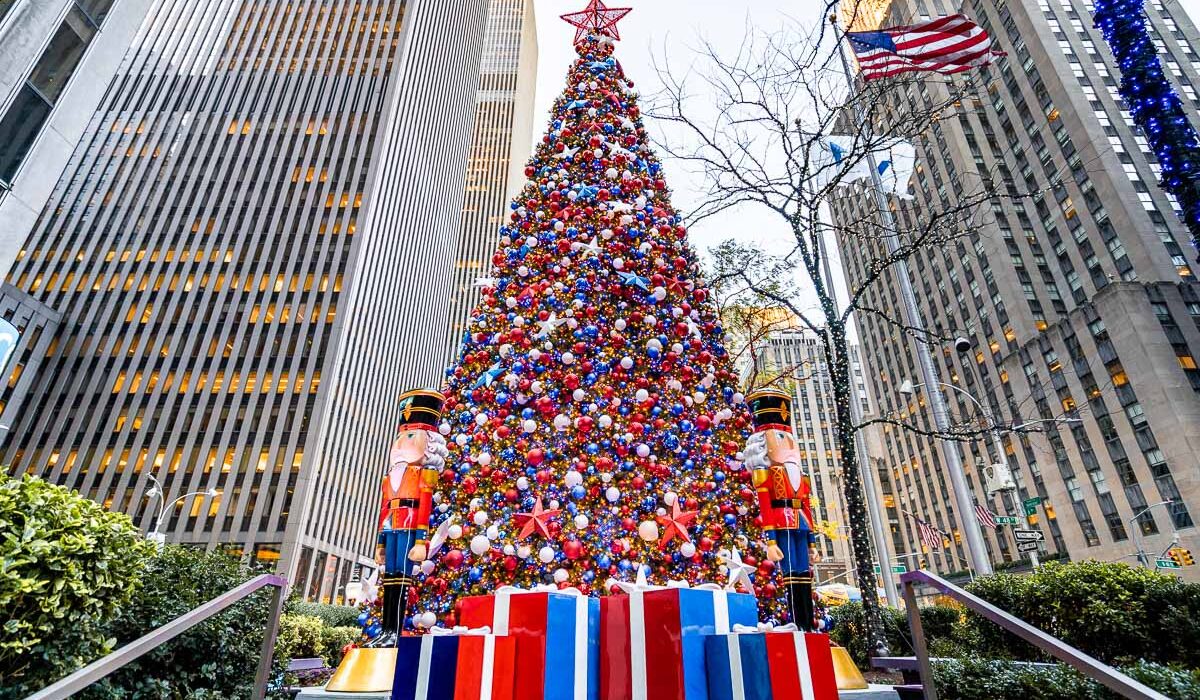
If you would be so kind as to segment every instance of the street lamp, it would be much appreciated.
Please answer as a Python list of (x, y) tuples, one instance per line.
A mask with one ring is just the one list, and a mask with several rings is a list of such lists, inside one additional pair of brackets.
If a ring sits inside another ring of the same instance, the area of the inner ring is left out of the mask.
[(156, 498), (159, 502), (158, 509), (151, 526), (145, 537), (160, 546), (165, 542), (165, 535), (159, 531), (165, 511), (178, 503), (194, 496), (200, 497), (207, 496), (211, 498), (217, 497), (221, 492), (215, 488), (187, 493), (177, 498), (168, 504), (163, 502), (164, 490), (158, 480), (152, 475), (148, 475), (148, 479), (154, 484), (144, 495), (148, 498)]
[[(1142, 548), (1139, 533), (1140, 528), (1134, 525), (1134, 521), (1155, 508), (1172, 504), (1174, 500), (1168, 499), (1145, 507), (1132, 516), (1127, 522), (1133, 533), (1134, 543), (1137, 548), (1136, 555), (1139, 564), (1147, 568), (1150, 568), (1146, 554)], [(1178, 541), (1178, 534), (1174, 525), (1174, 519), (1168, 514), (1171, 523), (1173, 536), (1173, 541)]]

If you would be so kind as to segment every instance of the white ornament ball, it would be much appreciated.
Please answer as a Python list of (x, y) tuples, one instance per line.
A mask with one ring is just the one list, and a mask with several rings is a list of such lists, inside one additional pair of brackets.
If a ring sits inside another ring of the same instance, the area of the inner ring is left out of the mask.
[(458, 434), (455, 438), (455, 442), (460, 448), (466, 445), (468, 441), (468, 436), (464, 434)]
[(432, 574), (435, 569), (435, 565), (432, 559), (428, 559), (420, 563), (420, 569), (423, 574), (427, 576)]
[(615, 486), (611, 486), (606, 489), (605, 494), (605, 498), (611, 503), (617, 502), (620, 498), (621, 493), (619, 489)]
[(653, 521), (648, 520), (640, 523), (638, 527), (638, 536), (645, 541), (650, 542), (656, 541), (659, 537), (658, 525)]
[(516, 554), (516, 547), (510, 544), (508, 544), (503, 547), (503, 553), (507, 556), (512, 556)]
[(424, 628), (431, 628), (436, 624), (437, 620), (436, 614), (430, 611), (427, 611), (422, 613), (418, 616), (416, 621), (418, 625)]
[(585, 399), (586, 395), (583, 389), (575, 389), (572, 394), (573, 400), (577, 402), (581, 402)]
[(662, 301), (666, 299), (667, 293), (665, 288), (660, 286), (661, 287), (655, 287), (652, 292), (654, 297), (657, 301)]
[(447, 535), (449, 539), (454, 540), (461, 538), (463, 534), (463, 530), (462, 526), (457, 524), (452, 524), (447, 530)]
[(557, 583), (562, 583), (567, 581), (569, 577), (569, 573), (566, 569), (562, 568), (557, 568), (553, 573), (553, 580)]
[(451, 431), (451, 427), (449, 423), (444, 422), (439, 425), (439, 433), (444, 436), (448, 435)]
[(471, 552), (477, 555), (484, 555), (490, 548), (490, 540), (483, 534), (477, 535), (471, 539), (470, 546)]
[(640, 443), (636, 448), (636, 452), (639, 457), (648, 457), (651, 451), (649, 446), (644, 443)]
[(588, 516), (581, 514), (575, 516), (574, 520), (574, 524), (577, 529), (584, 530), (587, 528), (590, 523)]
[(573, 353), (568, 351), (563, 353), (561, 357), (562, 364), (569, 365), (575, 363), (575, 357)]
[(601, 415), (597, 421), (599, 426), (603, 429), (607, 429), (611, 427), (613, 420), (611, 416), (607, 415)]
[(522, 428), (525, 433), (532, 433), (536, 431), (537, 425), (534, 420), (530, 419), (531, 420), (525, 420), (522, 425)]
[(649, 394), (648, 390), (644, 389), (638, 389), (635, 393), (635, 400), (640, 403), (649, 400)]
[(570, 425), (570, 419), (563, 414), (557, 414), (553, 420), (553, 424), (556, 430), (562, 431), (567, 429)]
[(530, 484), (528, 478), (524, 476), (522, 476), (517, 479), (516, 484), (517, 488), (522, 491), (528, 490)]
[(476, 511), (473, 517), (473, 521), (476, 526), (482, 526), (486, 524), (488, 520), (488, 514), (484, 511)]
[(548, 545), (541, 548), (538, 553), (538, 558), (541, 563), (549, 563), (554, 560), (554, 550)]
[(663, 497), (663, 501), (669, 506), (676, 502), (677, 498), (677, 494), (672, 491), (667, 491)]
[(646, 343), (647, 350), (651, 350), (660, 351), (663, 349), (663, 344), (656, 338), (652, 338)]
[(694, 544), (689, 542), (684, 542), (680, 547), (680, 553), (683, 557), (690, 558), (694, 556), (696, 552), (696, 548)]
[(615, 257), (612, 261), (612, 265), (615, 269), (620, 270), (624, 268), (624, 262), (623, 258), (619, 257)]
[(517, 554), (518, 558), (522, 559), (526, 559), (530, 556), (532, 551), (530, 545), (520, 545), (517, 549)]
[(568, 488), (572, 488), (583, 483), (583, 477), (580, 472), (573, 470), (569, 470), (564, 477), (564, 482)]

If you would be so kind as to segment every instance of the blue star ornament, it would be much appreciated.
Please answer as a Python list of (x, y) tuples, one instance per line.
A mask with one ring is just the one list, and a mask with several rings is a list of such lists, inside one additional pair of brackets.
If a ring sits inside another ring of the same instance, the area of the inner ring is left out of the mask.
[(635, 286), (645, 291), (649, 291), (649, 279), (630, 272), (618, 272), (618, 274), (621, 278), (624, 285), (630, 285)]
[(473, 388), (478, 388), (486, 386), (490, 388), (498, 377), (505, 372), (498, 362), (481, 374)]

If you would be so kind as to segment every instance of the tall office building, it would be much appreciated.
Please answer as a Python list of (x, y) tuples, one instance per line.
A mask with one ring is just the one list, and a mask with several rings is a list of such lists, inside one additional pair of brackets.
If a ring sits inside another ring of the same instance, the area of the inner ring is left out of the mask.
[(151, 4), (151, 0), (0, 0), (0, 270), (8, 270), (78, 143), (106, 88)]
[(147, 497), (151, 475), (163, 484), (166, 502), (195, 491), (219, 489), (218, 498), (186, 498), (169, 508), (162, 529), (172, 541), (230, 549), (279, 565), (306, 597), (337, 600), (356, 563), (370, 561), (386, 452), (399, 417), (395, 399), (405, 389), (439, 383), (444, 322), (486, 18), (486, 0), (160, 0), (135, 40), (8, 277), (12, 284), (63, 315), (60, 332), (3, 447), (4, 464), (69, 485), (148, 526), (157, 503)]
[[(810, 331), (802, 329), (771, 330), (756, 341), (751, 351), (744, 354), (747, 360), (741, 370), (742, 386), (748, 390), (766, 383), (793, 394), (793, 421), (801, 453), (801, 465), (810, 476), (815, 500), (814, 518), (834, 525), (832, 538), (822, 538), (819, 546), (822, 560), (814, 565), (816, 580), (822, 582), (836, 579), (850, 584), (854, 581), (847, 515), (841, 490), (843, 465), (841, 451), (835, 439), (835, 402), (820, 340)], [(851, 346), (852, 376), (864, 415), (874, 415), (857, 346)], [(878, 456), (871, 453), (878, 441), (868, 438), (868, 462), (874, 464)], [(869, 434), (876, 430), (871, 426), (862, 432)]]
[(536, 84), (538, 50), (533, 0), (489, 0), (488, 20), (475, 107), (475, 121), (467, 173), (466, 195), (461, 216), (452, 283), (452, 296), (446, 323), (446, 345), (444, 364), (449, 366), (459, 351), (466, 322), (478, 301), (482, 286), (476, 281), (487, 275), (497, 245), (499, 227), (505, 220), (508, 202), (525, 180), (523, 169), (532, 150), (534, 92)]
[[(948, 347), (934, 354), (939, 378), (979, 398), (1005, 427), (1038, 422), (1039, 432), (1007, 432), (1002, 442), (1017, 483), (1016, 503), (1003, 504), (986, 496), (980, 468), (1001, 458), (986, 441), (961, 444), (968, 479), (980, 503), (1021, 516), (1027, 500), (1050, 550), (1073, 559), (1129, 560), (1140, 547), (1153, 555), (1166, 549), (1174, 532), (1193, 550), (1200, 549), (1195, 519), (1200, 516), (1200, 294), (1186, 229), (1176, 216), (1177, 204), (1155, 184), (1160, 166), (1118, 95), (1119, 73), (1084, 0), (1043, 0), (1005, 4), (971, 0), (963, 6), (1008, 54), (984, 71), (987, 92), (937, 121), (920, 147), (913, 202), (896, 207), (902, 223), (924, 208), (939, 207), (988, 180), (1003, 194), (1037, 195), (993, 198), (987, 224), (952, 244), (919, 253), (909, 264), (925, 327), (971, 340), (972, 349), (962, 354)], [(928, 558), (941, 571), (965, 569), (961, 523), (975, 514), (955, 512), (940, 449), (928, 440), (893, 428), (883, 434), (888, 463), (885, 487), (897, 507), (923, 517), (952, 535), (949, 548)], [(909, 339), (875, 316), (858, 318), (875, 395), (883, 410), (932, 423), (923, 402), (897, 392), (903, 380), (921, 381)], [(1198, 125), (1200, 59), (1195, 28), (1178, 6), (1150, 0), (1146, 13), (1162, 62)], [(957, 11), (958, 5), (934, 0), (920, 5), (896, 2), (889, 21), (900, 22)], [(1008, 530), (983, 532), (994, 562), (1021, 559)], [(900, 312), (894, 275), (868, 295), (868, 304)], [(844, 197), (834, 217), (868, 215), (873, 200), (861, 192)], [(980, 416), (965, 396), (946, 390), (951, 413), (963, 420)], [(848, 280), (861, 279), (863, 260), (854, 244), (847, 244), (844, 257)], [(935, 100), (942, 83), (934, 81), (897, 99)], [(909, 552), (920, 549), (913, 518), (901, 518)]]

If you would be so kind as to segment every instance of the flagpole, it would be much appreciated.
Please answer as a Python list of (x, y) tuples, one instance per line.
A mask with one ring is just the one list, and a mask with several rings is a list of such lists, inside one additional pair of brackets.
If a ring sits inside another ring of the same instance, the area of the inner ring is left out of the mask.
[[(964, 533), (971, 562), (980, 575), (992, 574), (992, 568), (980, 527), (974, 517), (972, 493), (967, 482), (956, 440), (941, 438), (942, 450), (952, 482), (960, 524)], [(929, 389), (929, 402), (937, 429), (944, 434), (950, 431), (949, 417), (945, 399), (938, 385), (938, 378), (929, 347), (923, 339), (918, 338), (915, 344), (924, 382)], [(867, 156), (872, 182), (872, 191), (885, 230), (894, 234), (883, 236), (889, 255), (895, 255), (900, 249), (894, 218), (883, 191), (873, 150)], [(901, 256), (894, 264), (895, 276), (899, 283), (907, 325), (912, 328), (923, 329), (924, 325), (915, 297), (906, 260)], [(854, 77), (840, 38), (837, 49), (850, 93), (855, 91)], [(864, 115), (859, 109), (856, 115), (862, 129), (869, 128)], [(830, 20), (837, 32), (836, 17), (831, 15)]]

